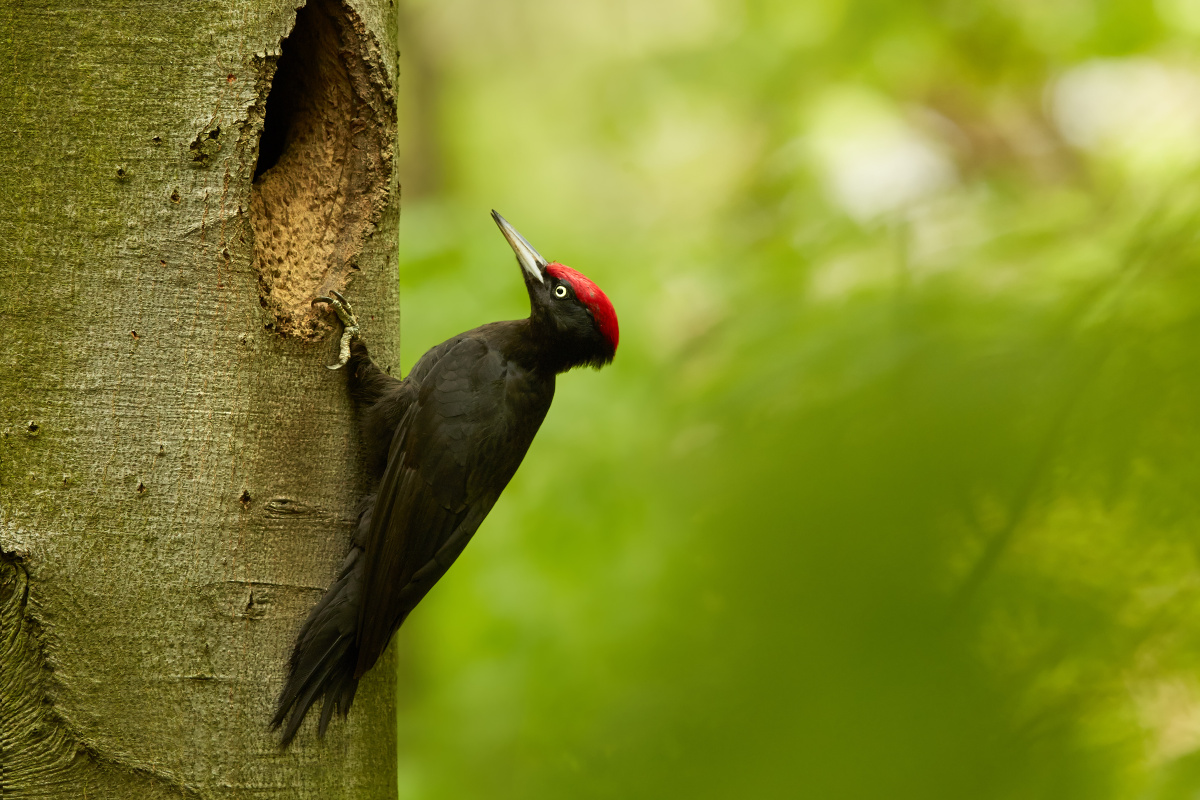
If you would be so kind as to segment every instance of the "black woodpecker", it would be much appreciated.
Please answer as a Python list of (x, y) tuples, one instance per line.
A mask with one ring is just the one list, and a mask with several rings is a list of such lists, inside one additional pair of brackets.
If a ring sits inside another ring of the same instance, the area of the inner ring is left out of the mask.
[(340, 359), (331, 369), (345, 368), (379, 487), (362, 499), (353, 544), (334, 581), (301, 627), (291, 655), (288, 676), (271, 727), (283, 727), (282, 745), (290, 744), (311, 705), (324, 696), (318, 731), (323, 736), (335, 709), (344, 717), (350, 708), (360, 677), (373, 666), (402, 622), (458, 557), (517, 470), (550, 407), (558, 374), (580, 366), (602, 367), (613, 360), (618, 343), (618, 321), (611, 302), (590, 279), (563, 264), (546, 261), (505, 219), (493, 211), (492, 216), (517, 256), (532, 307), (527, 319), (489, 323), (460, 334), (428, 350), (403, 381), (378, 369), (360, 338), (355, 312), (339, 293), (312, 301), (330, 305), (344, 324)]

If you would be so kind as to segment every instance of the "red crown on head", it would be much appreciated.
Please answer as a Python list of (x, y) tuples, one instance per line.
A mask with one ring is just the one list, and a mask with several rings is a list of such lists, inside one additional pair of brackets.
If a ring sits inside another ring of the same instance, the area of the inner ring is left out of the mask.
[(618, 322), (615, 310), (606, 295), (594, 282), (578, 271), (554, 261), (545, 267), (545, 272), (558, 279), (568, 282), (574, 290), (577, 298), (591, 311), (601, 333), (610, 343), (615, 354), (619, 338)]

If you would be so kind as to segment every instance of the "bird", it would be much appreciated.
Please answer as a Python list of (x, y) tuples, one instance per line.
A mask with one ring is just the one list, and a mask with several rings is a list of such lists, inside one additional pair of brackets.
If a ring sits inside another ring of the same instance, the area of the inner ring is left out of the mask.
[(282, 729), (281, 746), (289, 746), (310, 708), (323, 697), (317, 735), (323, 737), (335, 710), (343, 717), (348, 714), (360, 679), (377, 661), (402, 623), (462, 552), (516, 472), (551, 406), (557, 375), (578, 367), (602, 368), (613, 361), (619, 341), (618, 320), (611, 301), (592, 280), (560, 262), (549, 262), (494, 209), (491, 215), (516, 256), (531, 303), (528, 318), (484, 324), (446, 340), (427, 351), (401, 381), (381, 368), (370, 358), (355, 311), (339, 291), (312, 300), (330, 306), (343, 324), (339, 358), (329, 369), (345, 369), (373, 476), (379, 480), (374, 490), (361, 499), (351, 547), (331, 585), (303, 623), (294, 644), (270, 728)]

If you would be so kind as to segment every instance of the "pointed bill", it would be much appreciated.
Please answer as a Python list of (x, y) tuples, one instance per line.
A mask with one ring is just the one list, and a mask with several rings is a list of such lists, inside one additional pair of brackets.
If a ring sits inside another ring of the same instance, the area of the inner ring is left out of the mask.
[(549, 264), (518, 231), (493, 209), (492, 214), (493, 218), (515, 253), (520, 264), (527, 274), (540, 283), (544, 283), (543, 270)]

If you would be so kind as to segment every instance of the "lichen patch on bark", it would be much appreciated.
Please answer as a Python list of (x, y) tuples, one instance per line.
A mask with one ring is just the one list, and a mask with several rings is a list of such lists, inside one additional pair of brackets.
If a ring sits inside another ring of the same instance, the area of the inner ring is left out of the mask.
[(367, 237), (371, 234), (388, 200), (393, 159), (395, 102), (378, 44), (355, 11), (340, 0), (311, 0), (297, 12), (296, 23), (274, 64), (264, 60), (262, 88), (269, 89), (251, 197), (251, 219), (261, 306), (272, 315), (274, 328), (281, 333), (309, 340), (319, 338), (332, 327), (309, 305), (315, 296), (343, 288)]

